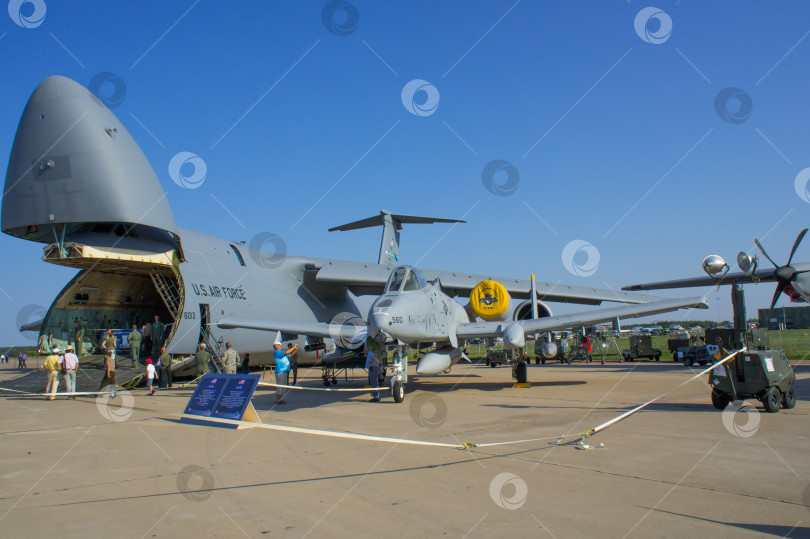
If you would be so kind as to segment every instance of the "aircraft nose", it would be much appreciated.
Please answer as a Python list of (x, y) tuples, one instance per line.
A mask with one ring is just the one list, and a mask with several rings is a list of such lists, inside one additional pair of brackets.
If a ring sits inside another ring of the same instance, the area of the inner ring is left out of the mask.
[(368, 325), (369, 333), (376, 341), (381, 343), (392, 340), (389, 330), (391, 317), (387, 311), (388, 310), (374, 309), (374, 307), (368, 317)]

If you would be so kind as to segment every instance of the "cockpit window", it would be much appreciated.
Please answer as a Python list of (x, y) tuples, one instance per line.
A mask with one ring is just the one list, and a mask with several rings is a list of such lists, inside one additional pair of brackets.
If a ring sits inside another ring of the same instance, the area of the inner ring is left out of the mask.
[(401, 288), (407, 269), (408, 268), (400, 267), (395, 269), (390, 278), (388, 284), (386, 288), (386, 292), (397, 292)]
[(229, 244), (238, 261), (241, 266), (246, 266), (246, 265), (242, 256), (240, 252), (235, 245), (231, 244)]
[(413, 271), (409, 271), (407, 275), (403, 289), (403, 291), (413, 291), (418, 290), (421, 288), (419, 280), (416, 275)]
[(409, 266), (399, 266), (392, 273), (385, 289), (385, 293), (395, 293), (400, 291), (415, 291), (424, 288), (427, 284), (425, 278), (419, 270)]

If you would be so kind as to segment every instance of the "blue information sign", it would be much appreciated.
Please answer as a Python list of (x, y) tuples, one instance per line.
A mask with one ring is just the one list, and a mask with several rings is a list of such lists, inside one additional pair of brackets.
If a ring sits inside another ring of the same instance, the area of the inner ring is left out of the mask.
[(183, 414), (194, 416), (241, 420), (245, 414), (260, 378), (257, 374), (208, 374), (199, 380), (196, 388)]

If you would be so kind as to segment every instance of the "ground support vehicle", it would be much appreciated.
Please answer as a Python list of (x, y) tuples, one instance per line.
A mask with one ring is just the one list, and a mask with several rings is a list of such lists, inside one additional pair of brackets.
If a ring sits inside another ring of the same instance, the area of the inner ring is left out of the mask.
[(714, 407), (721, 410), (726, 408), (730, 402), (748, 399), (759, 399), (768, 412), (778, 412), (781, 407), (788, 409), (794, 408), (796, 401), (794, 386), (796, 376), (783, 350), (749, 350), (739, 354), (726, 364), (715, 367), (708, 378), (711, 389), (711, 400)]
[(659, 361), (662, 353), (660, 349), (654, 348), (652, 346), (652, 340), (650, 336), (640, 336), (630, 336), (630, 349), (622, 351), (623, 362), (633, 361), (638, 358), (643, 358), (654, 359), (655, 361)]
[(547, 342), (539, 338), (535, 343), (535, 358), (536, 364), (544, 364), (548, 361), (560, 361), (561, 363), (565, 363), (570, 349), (569, 339), (565, 338), (563, 339), (556, 339), (553, 341), (556, 346), (556, 354), (550, 358), (543, 357), (541, 347)]
[(700, 365), (704, 365), (714, 362), (714, 356), (718, 351), (718, 345), (708, 344), (690, 346), (688, 350), (684, 355), (682, 360), (684, 365), (691, 367), (696, 362)]
[(506, 351), (501, 349), (487, 349), (486, 364), (493, 368), (497, 367), (498, 365), (510, 363), (509, 362)]

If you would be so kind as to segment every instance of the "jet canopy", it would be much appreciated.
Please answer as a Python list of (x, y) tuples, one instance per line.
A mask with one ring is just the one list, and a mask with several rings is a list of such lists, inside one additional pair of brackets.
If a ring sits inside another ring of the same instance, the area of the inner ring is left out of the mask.
[(423, 274), (416, 268), (409, 266), (399, 266), (393, 270), (386, 285), (384, 293), (397, 293), (401, 291), (414, 291), (419, 290), (427, 286), (427, 282)]

